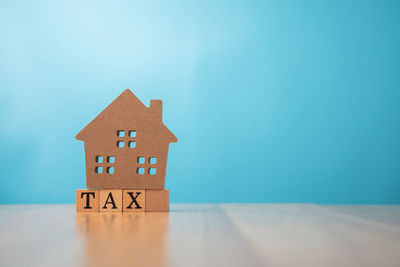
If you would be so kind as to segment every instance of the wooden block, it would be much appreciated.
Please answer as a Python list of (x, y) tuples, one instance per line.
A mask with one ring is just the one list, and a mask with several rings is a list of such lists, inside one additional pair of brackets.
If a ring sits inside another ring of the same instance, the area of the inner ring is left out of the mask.
[(169, 190), (145, 190), (146, 192), (146, 211), (162, 211), (166, 212), (169, 211)]
[(100, 191), (99, 204), (99, 208), (100, 212), (106, 211), (117, 212), (122, 212), (122, 190), (117, 189), (111, 190), (102, 189), (98, 191)]
[(146, 204), (145, 199), (146, 195), (145, 190), (138, 190), (130, 189), (128, 190), (123, 190), (123, 211), (126, 212), (141, 212), (145, 211)]
[(99, 210), (99, 190), (82, 189), (78, 189), (77, 191), (76, 189), (76, 211), (79, 212), (98, 212)]

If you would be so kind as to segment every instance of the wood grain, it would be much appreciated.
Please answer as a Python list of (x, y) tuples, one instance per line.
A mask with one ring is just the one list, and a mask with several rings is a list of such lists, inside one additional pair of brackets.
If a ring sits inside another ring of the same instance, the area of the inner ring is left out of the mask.
[(0, 266), (179, 266), (399, 266), (400, 258), (400, 206), (331, 206), (307, 204), (235, 204), (213, 205), (172, 204), (170, 212), (134, 213), (75, 213), (75, 205), (0, 205)]

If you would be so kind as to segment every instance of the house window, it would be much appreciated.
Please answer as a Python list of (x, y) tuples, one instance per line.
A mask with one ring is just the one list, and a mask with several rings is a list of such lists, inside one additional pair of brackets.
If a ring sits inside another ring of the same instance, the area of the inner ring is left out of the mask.
[[(96, 174), (102, 174), (104, 168), (105, 173), (110, 174), (114, 174), (115, 170), (114, 166), (113, 165), (115, 162), (115, 156), (96, 156), (95, 159), (96, 165), (100, 165), (101, 166), (96, 166), (94, 170)], [(107, 159), (106, 162), (102, 159), (106, 158)]]
[(129, 137), (134, 138), (132, 137), (136, 137), (136, 131), (129, 131)]
[(131, 148), (135, 148), (136, 146), (136, 142), (134, 141), (130, 141), (129, 144), (130, 149)]
[(155, 175), (156, 173), (156, 168), (150, 168), (149, 167), (148, 172), (150, 175)]
[(125, 144), (125, 142), (123, 141), (117, 141), (117, 147), (119, 148), (123, 148)]
[(146, 157), (140, 156), (138, 157), (137, 158), (137, 162), (139, 165), (137, 169), (137, 174), (141, 174), (156, 175), (157, 170), (156, 169), (157, 158), (155, 157)]
[(136, 130), (131, 130), (127, 131), (123, 130), (118, 130), (117, 133), (117, 137), (123, 140), (118, 140), (116, 144), (117, 147), (120, 148), (124, 148), (126, 142), (126, 147), (129, 148), (136, 148), (136, 139), (135, 141), (136, 134)]
[(121, 130), (118, 130), (117, 132), (117, 136), (120, 137), (124, 137), (125, 135), (125, 131)]
[(110, 174), (114, 174), (114, 167), (107, 167), (107, 173)]

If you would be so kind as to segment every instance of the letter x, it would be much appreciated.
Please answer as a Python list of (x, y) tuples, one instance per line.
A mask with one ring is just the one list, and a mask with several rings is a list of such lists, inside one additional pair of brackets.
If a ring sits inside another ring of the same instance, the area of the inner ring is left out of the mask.
[(127, 209), (132, 209), (132, 204), (135, 203), (135, 207), (136, 205), (135, 209), (142, 209), (142, 208), (137, 201), (137, 197), (141, 194), (141, 192), (137, 192), (135, 197), (134, 195), (133, 197), (133, 193), (135, 192), (127, 192), (130, 197), (131, 197), (132, 201), (129, 205), (128, 207), (127, 205)]

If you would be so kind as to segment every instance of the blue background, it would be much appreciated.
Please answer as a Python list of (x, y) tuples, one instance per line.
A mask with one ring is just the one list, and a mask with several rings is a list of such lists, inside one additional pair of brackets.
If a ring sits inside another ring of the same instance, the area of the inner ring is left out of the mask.
[(178, 136), (178, 143), (171, 144), (167, 172), (167, 188), (171, 189), (171, 202), (305, 202), (328, 203), (400, 203), (400, 28), (400, 1), (155, 1), (32, 1), (0, 0), (0, 183), (0, 203), (74, 203), (75, 189), (85, 187), (84, 151), (83, 143), (74, 139), (77, 133), (126, 88), (130, 88), (147, 106), (150, 99), (164, 99), (164, 123)]

